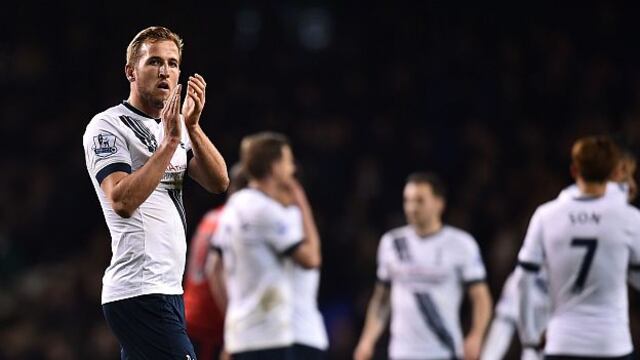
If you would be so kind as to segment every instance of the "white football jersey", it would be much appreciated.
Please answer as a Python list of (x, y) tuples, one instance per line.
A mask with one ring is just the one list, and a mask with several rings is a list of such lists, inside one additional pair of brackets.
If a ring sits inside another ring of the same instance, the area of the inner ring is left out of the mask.
[[(623, 182), (615, 182), (609, 181), (606, 187), (605, 196), (613, 200), (619, 200), (627, 203), (629, 199), (629, 192), (630, 190), (628, 184)], [(559, 199), (563, 199), (579, 197), (582, 195), (579, 188), (576, 184), (572, 184), (562, 190), (558, 196)]]
[(485, 280), (486, 274), (478, 246), (472, 236), (462, 230), (446, 225), (437, 233), (424, 237), (418, 236), (413, 227), (408, 225), (390, 231), (383, 235), (378, 250), (378, 267), (377, 274), (379, 281), (391, 284), (391, 335), (389, 347), (389, 357), (400, 359), (441, 359), (454, 357), (463, 358), (463, 338), (459, 316), (460, 307), (466, 285)]
[(214, 247), (221, 251), (224, 265), (224, 275), (228, 297), (228, 302), (225, 323), (225, 348), (232, 353), (288, 346), (292, 345), (294, 340), (292, 320), (293, 308), (290, 277), (288, 267), (287, 255), (302, 241), (304, 236), (301, 217), (291, 217), (285, 207), (259, 190), (248, 188), (237, 192), (230, 197), (221, 216), (217, 230), (212, 239)]
[[(318, 308), (317, 299), (320, 280), (320, 269), (305, 269), (290, 259), (290, 274), (293, 293), (295, 295), (293, 299), (293, 318), (294, 340), (296, 344), (300, 344), (322, 350), (328, 349), (328, 338), (322, 315)], [(293, 221), (302, 222), (302, 215), (299, 208), (295, 206), (290, 206), (287, 209)]]
[(187, 132), (183, 129), (183, 138), (163, 176), (159, 185), (129, 218), (123, 218), (115, 213), (109, 200), (99, 185), (109, 174), (118, 171), (131, 173), (141, 168), (153, 154), (163, 139), (163, 126), (158, 119), (151, 118), (124, 102), (95, 116), (87, 126), (83, 137), (86, 165), (111, 235), (112, 259), (103, 276), (102, 304), (151, 293), (170, 294), (182, 294), (182, 279), (185, 265), (186, 249), (186, 221), (182, 198), (183, 179), (187, 168), (187, 151), (191, 149)]
[(630, 265), (640, 264), (640, 212), (619, 198), (607, 196), (599, 197), (590, 197), (579, 194), (575, 196), (562, 197), (538, 207), (532, 218), (518, 259), (523, 269), (531, 271), (544, 267), (548, 274), (551, 305), (551, 315), (546, 335), (545, 354), (558, 355), (614, 357), (631, 353), (632, 347), (628, 316), (627, 273)]
[[(513, 271), (508, 277), (504, 284), (500, 298), (496, 306), (494, 317), (483, 347), (481, 360), (498, 360), (503, 359), (511, 343), (512, 337), (518, 328), (520, 305), (520, 299), (518, 285), (522, 271)], [(528, 300), (530, 305), (524, 310), (532, 312), (531, 318), (535, 319), (535, 323), (531, 325), (535, 337), (539, 339), (546, 328), (549, 316), (550, 309), (547, 280), (543, 270), (538, 273)], [(541, 354), (531, 348), (524, 348), (522, 352), (522, 359), (541, 359)]]
[[(293, 299), (293, 327), (294, 343), (309, 346), (316, 349), (325, 350), (329, 347), (329, 342), (322, 315), (318, 309), (318, 289), (320, 286), (320, 269), (306, 269), (299, 265), (295, 261), (290, 260), (290, 268), (289, 273), (294, 296)], [(300, 219), (300, 223), (302, 223), (302, 214), (297, 206), (290, 206), (287, 208), (291, 217)]]
[(295, 343), (304, 345), (325, 351), (328, 347), (328, 339), (322, 315), (319, 310), (317, 304), (317, 295), (320, 279), (320, 271), (317, 269), (306, 269), (292, 262), (292, 284), (294, 296), (293, 320), (294, 336)]

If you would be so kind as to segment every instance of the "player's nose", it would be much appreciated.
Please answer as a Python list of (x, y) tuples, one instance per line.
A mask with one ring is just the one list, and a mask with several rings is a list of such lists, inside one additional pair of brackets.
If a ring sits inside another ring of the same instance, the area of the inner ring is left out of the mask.
[(168, 77), (169, 72), (168, 71), (168, 66), (165, 64), (159, 67), (159, 76), (162, 77)]

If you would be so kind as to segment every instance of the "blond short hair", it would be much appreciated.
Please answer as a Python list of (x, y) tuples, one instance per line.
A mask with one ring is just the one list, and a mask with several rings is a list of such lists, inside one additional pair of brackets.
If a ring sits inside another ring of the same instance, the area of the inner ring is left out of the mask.
[(126, 55), (126, 65), (134, 65), (140, 57), (140, 49), (145, 42), (152, 42), (168, 40), (169, 41), (173, 41), (176, 45), (178, 49), (179, 61), (181, 61), (183, 46), (183, 39), (177, 34), (165, 27), (159, 26), (151, 26), (139, 32), (128, 45)]

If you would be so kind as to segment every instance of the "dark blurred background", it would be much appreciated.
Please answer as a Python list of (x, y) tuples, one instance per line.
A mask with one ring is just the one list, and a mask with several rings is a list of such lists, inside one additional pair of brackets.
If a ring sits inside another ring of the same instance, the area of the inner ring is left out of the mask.
[[(623, 135), (633, 146), (640, 136), (640, 49), (637, 26), (638, 8), (621, 2), (585, 1), (570, 5), (551, 3), (493, 5), (483, 2), (444, 5), (439, 2), (336, 2), (319, 1), (237, 1), (223, 5), (188, 3), (12, 2), (0, 11), (0, 133), (5, 142), (0, 160), (0, 337), (0, 359), (119, 359), (118, 346), (105, 324), (99, 304), (102, 274), (110, 258), (110, 238), (85, 166), (81, 138), (90, 117), (129, 96), (124, 70), (126, 45), (139, 30), (151, 25), (165, 25), (184, 37), (183, 79), (194, 71), (204, 75), (209, 85), (202, 125), (230, 165), (237, 161), (239, 142), (244, 135), (266, 129), (284, 132), (291, 138), (322, 235), (324, 258), (320, 302), (331, 338), (331, 359), (348, 359), (358, 338), (375, 278), (376, 247), (382, 232), (403, 223), (401, 192), (407, 174), (418, 169), (440, 172), (450, 188), (446, 221), (473, 233), (483, 250), (493, 294), (497, 300), (504, 279), (511, 270), (529, 219), (537, 205), (552, 198), (571, 181), (568, 173), (570, 144), (580, 135), (607, 133)], [(185, 191), (189, 236), (206, 210), (224, 202), (224, 195), (212, 196), (190, 181)], [(640, 345), (638, 296), (632, 293), (631, 305), (636, 345)], [(386, 343), (381, 341), (377, 357), (386, 359)], [(515, 344), (510, 355), (518, 358)]]

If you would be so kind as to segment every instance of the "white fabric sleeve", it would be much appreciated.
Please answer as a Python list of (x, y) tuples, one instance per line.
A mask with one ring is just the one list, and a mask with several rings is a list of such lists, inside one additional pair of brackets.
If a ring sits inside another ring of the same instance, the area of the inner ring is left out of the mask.
[(390, 247), (391, 239), (389, 235), (385, 233), (382, 237), (379, 243), (377, 253), (377, 269), (376, 273), (378, 281), (385, 283), (390, 283), (391, 280), (389, 267), (390, 263), (390, 259), (391, 251)]
[(518, 318), (518, 307), (519, 303), (518, 294), (518, 282), (513, 271), (506, 280), (503, 286), (500, 298), (497, 303), (495, 312), (495, 316), (508, 319), (515, 323)]
[(476, 241), (470, 236), (463, 238), (463, 250), (462, 252), (463, 256), (461, 271), (462, 281), (467, 284), (486, 280), (486, 272), (479, 247)]
[(640, 213), (637, 209), (633, 208), (632, 211), (632, 216), (630, 216), (626, 226), (627, 226), (626, 232), (631, 235), (630, 240), (629, 246), (630, 254), (629, 260), (630, 266), (630, 270), (640, 270)]
[(543, 233), (540, 209), (537, 209), (530, 221), (523, 245), (518, 255), (518, 261), (520, 266), (529, 271), (538, 271), (544, 261), (544, 253), (542, 243)]
[(304, 231), (302, 215), (298, 207), (292, 206), (287, 208), (281, 208), (273, 207), (266, 210), (264, 214), (267, 221), (264, 225), (265, 234), (268, 242), (280, 254), (286, 253), (295, 246), (303, 241), (304, 237)]
[(515, 323), (505, 318), (499, 317), (495, 317), (492, 322), (487, 336), (483, 345), (480, 360), (503, 360), (510, 346), (515, 330)]
[(634, 234), (629, 245), (630, 252), (629, 263), (629, 268), (628, 281), (631, 286), (638, 291), (640, 291), (640, 228), (639, 230), (640, 222), (640, 213), (634, 210), (634, 218), (628, 226), (632, 229), (628, 233)]
[(531, 346), (536, 347), (540, 344), (541, 338), (541, 334), (540, 329), (537, 323), (534, 299), (535, 283), (537, 274), (531, 271), (527, 271), (520, 266), (516, 268), (514, 275), (517, 279), (519, 294), (519, 307), (517, 327), (521, 343), (523, 347)]
[(99, 118), (95, 118), (87, 128), (83, 138), (83, 143), (87, 168), (92, 177), (96, 178), (98, 184), (101, 184), (102, 180), (112, 173), (117, 171), (121, 171), (131, 173), (131, 157), (126, 140), (121, 131), (121, 129), (106, 119)]

